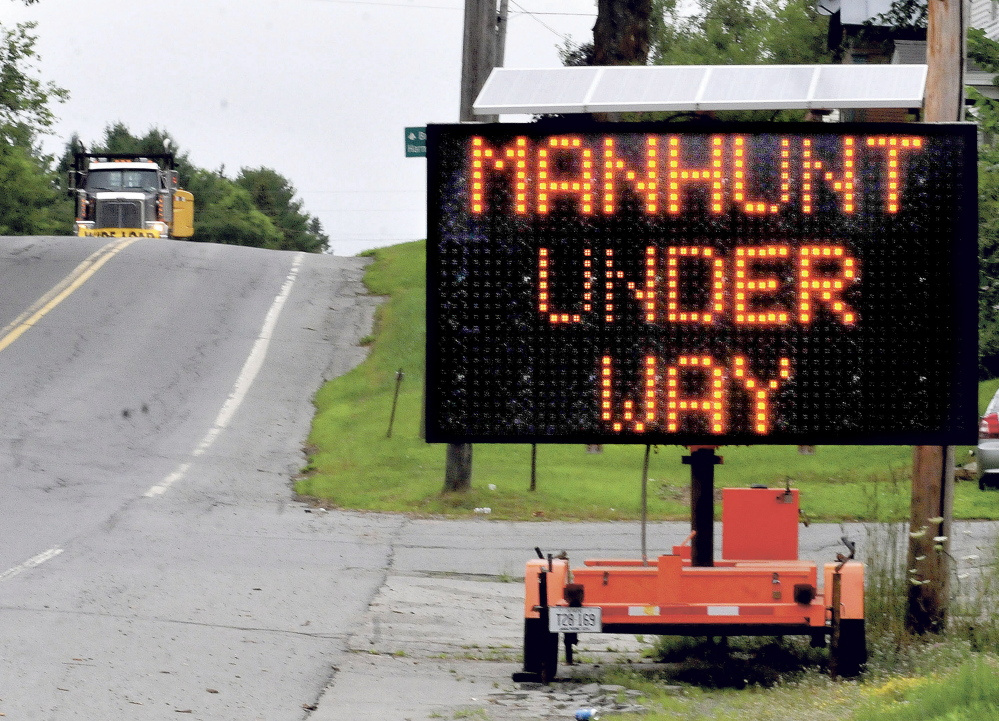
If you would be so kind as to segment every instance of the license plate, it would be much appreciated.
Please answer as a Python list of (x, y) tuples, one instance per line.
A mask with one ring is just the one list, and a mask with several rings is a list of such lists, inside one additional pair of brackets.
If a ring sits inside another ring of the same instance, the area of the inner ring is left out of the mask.
[(565, 633), (602, 633), (602, 620), (601, 609), (597, 607), (549, 607), (549, 631)]

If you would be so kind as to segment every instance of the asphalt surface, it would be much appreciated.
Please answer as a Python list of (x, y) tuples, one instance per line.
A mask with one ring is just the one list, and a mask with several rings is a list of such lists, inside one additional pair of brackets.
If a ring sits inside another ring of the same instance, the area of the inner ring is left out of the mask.
[[(536, 547), (582, 558), (639, 555), (638, 524), (435, 520), (320, 510), (295, 501), (289, 480), (302, 467), (314, 391), (364, 358), (356, 342), (369, 332), (376, 299), (363, 294), (363, 260), (145, 239), (120, 250), (56, 304), (35, 304), (108, 244), (93, 238), (0, 238), (0, 463), (0, 714), (9, 719), (205, 719), (425, 720), (477, 712), (493, 719), (571, 718), (570, 702), (537, 689), (524, 691), (510, 681), (520, 651), (523, 565)], [(861, 553), (886, 553), (883, 539), (864, 540), (864, 528), (815, 525), (802, 530), (802, 557), (832, 560), (844, 531), (860, 542)], [(971, 573), (993, 547), (997, 524), (958, 524), (953, 553)], [(600, 663), (639, 658), (634, 637), (584, 637), (582, 652)], [(652, 524), (647, 538), (652, 556), (685, 538), (686, 524)], [(562, 671), (567, 679), (592, 673), (592, 664)]]
[[(364, 357), (356, 341), (370, 331), (375, 300), (363, 293), (363, 260), (143, 239), (120, 251), (0, 352), (0, 598), (0, 713), (15, 719), (116, 718), (159, 719), (185, 710), (205, 719), (300, 719), (321, 694), (345, 648), (344, 640), (382, 583), (390, 548), (381, 530), (398, 522), (367, 518), (337, 523), (336, 532), (292, 501), (290, 479), (304, 464), (302, 449), (312, 416), (311, 398), (324, 380), (344, 372)], [(0, 325), (9, 324), (107, 242), (83, 238), (0, 238)], [(264, 332), (285, 287), (288, 291), (272, 329)]]

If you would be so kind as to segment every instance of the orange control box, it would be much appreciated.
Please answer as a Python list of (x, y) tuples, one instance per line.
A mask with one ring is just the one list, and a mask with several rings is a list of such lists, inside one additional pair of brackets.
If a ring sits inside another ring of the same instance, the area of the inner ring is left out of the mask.
[(799, 490), (751, 488), (723, 488), (722, 493), (722, 558), (730, 560), (798, 560)]

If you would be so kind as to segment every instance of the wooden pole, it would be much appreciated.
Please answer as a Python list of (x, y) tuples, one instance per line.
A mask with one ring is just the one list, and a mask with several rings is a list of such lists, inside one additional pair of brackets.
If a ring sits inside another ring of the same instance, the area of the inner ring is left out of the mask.
[[(913, 454), (912, 498), (910, 513), (910, 540), (908, 553), (909, 585), (906, 625), (914, 633), (940, 632), (945, 629), (949, 599), (949, 541), (953, 516), (954, 464), (953, 447), (915, 446)], [(924, 115), (925, 122), (954, 122), (962, 119), (964, 106), (965, 11), (964, 0), (929, 0), (927, 39), (927, 79)]]
[(927, 74), (924, 118), (925, 122), (951, 122), (963, 120), (964, 115), (964, 66), (966, 33), (964, 0), (933, 0), (928, 6), (927, 49)]
[(447, 445), (444, 491), (449, 492), (465, 491), (469, 489), (471, 484), (472, 460), (473, 445), (468, 443)]
[(918, 446), (914, 448), (912, 495), (910, 518), (910, 540), (908, 554), (909, 581), (906, 626), (912, 632), (920, 634), (945, 631), (949, 598), (949, 558), (947, 554), (953, 514), (954, 458), (952, 447), (932, 446)]
[(463, 49), (460, 106), (460, 121), (465, 122), (479, 121), (486, 122), (496, 122), (497, 116), (476, 116), (472, 109), (474, 101), (485, 82), (496, 61), (497, 19), (496, 0), (465, 0)]
[(500, 0), (499, 11), (497, 22), (496, 56), (495, 67), (503, 67), (505, 60), (505, 49), (507, 32), (509, 0)]
[[(463, 47), (459, 118), (461, 122), (497, 122), (498, 116), (476, 116), (473, 112), (474, 101), (484, 84), (496, 61), (497, 21), (496, 0), (465, 0)], [(472, 458), (472, 444), (447, 444), (444, 490), (448, 492), (468, 490), (471, 486)]]

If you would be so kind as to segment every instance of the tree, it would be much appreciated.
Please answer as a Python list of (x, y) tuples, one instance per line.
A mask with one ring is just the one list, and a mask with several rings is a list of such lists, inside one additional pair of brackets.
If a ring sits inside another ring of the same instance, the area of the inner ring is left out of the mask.
[(66, 100), (67, 91), (49, 82), (44, 82), (36, 77), (34, 23), (24, 23), (11, 28), (0, 26), (0, 234), (39, 234), (68, 233), (72, 225), (72, 204), (59, 194), (60, 185), (57, 175), (49, 168), (53, 159), (42, 154), (37, 145), (38, 137), (50, 130), (55, 118), (51, 105)]
[(688, 16), (681, 15), (679, 5), (674, 2), (663, 5), (664, 18), (661, 30), (652, 41), (652, 63), (657, 64), (790, 64), (827, 62), (831, 56), (826, 47), (827, 21), (817, 13), (813, 3), (806, 0), (780, 0), (772, 4), (757, 3), (750, 0), (697, 0), (698, 11)]
[[(696, 12), (690, 13), (690, 6), (675, 0), (652, 0), (648, 24), (648, 62), (655, 65), (730, 64), (789, 64), (826, 62), (832, 57), (826, 46), (828, 20), (818, 14), (811, 0), (779, 0), (770, 4), (758, 3), (751, 0), (696, 0)], [(567, 43), (561, 49), (562, 62), (567, 65), (594, 65), (603, 64), (597, 57), (593, 43)]]
[[(653, 0), (648, 22), (649, 31), (648, 62), (655, 65), (792, 64), (829, 62), (832, 54), (826, 49), (828, 19), (818, 14), (811, 0), (776, 0), (772, 5), (751, 0), (696, 0), (696, 11), (690, 14), (690, 5), (676, 0)], [(594, 43), (577, 44), (567, 41), (559, 51), (565, 65), (600, 65)], [(717, 115), (726, 119), (801, 119), (802, 111), (729, 111)], [(661, 119), (681, 119), (690, 117), (688, 113), (656, 113), (653, 117)]]
[(54, 174), (42, 166), (40, 161), (21, 145), (0, 142), (0, 235), (37, 235), (68, 234), (72, 227), (72, 204), (58, 189)]
[(593, 60), (595, 65), (646, 65), (649, 49), (650, 20), (653, 7), (652, 0), (598, 0), (598, 15), (593, 29), (594, 47)]
[(64, 102), (68, 97), (68, 92), (51, 82), (45, 82), (37, 78), (35, 63), (38, 58), (35, 48), (37, 38), (32, 32), (36, 23), (21, 23), (11, 29), (0, 26), (0, 140), (29, 148), (33, 147), (38, 135), (49, 131), (55, 119), (51, 106), (53, 102)]
[(266, 248), (278, 248), (282, 239), (281, 233), (269, 218), (255, 206), (250, 193), (225, 176), (221, 171), (209, 171), (196, 168), (187, 187), (195, 195), (195, 234), (192, 239), (196, 241)]
[(295, 199), (296, 189), (286, 178), (271, 168), (262, 167), (252, 169), (242, 168), (234, 183), (248, 191), (256, 207), (269, 218), (283, 236), (277, 248), (310, 252), (322, 252), (326, 250), (329, 240), (323, 231), (320, 221), (302, 210), (302, 202)]
[[(979, 147), (979, 228), (979, 373), (982, 378), (999, 377), (999, 147), (996, 140), (999, 135), (999, 101), (992, 100), (972, 88), (967, 88), (968, 97), (973, 103), (972, 113), (979, 124), (985, 140)], [(993, 83), (999, 86), (999, 43), (988, 39), (981, 29), (970, 29), (968, 33), (968, 57), (985, 70), (996, 74)]]

